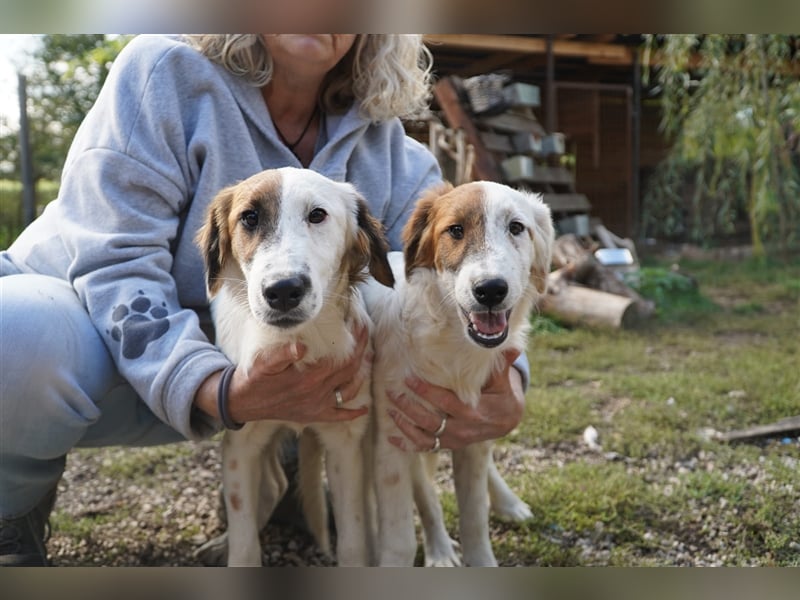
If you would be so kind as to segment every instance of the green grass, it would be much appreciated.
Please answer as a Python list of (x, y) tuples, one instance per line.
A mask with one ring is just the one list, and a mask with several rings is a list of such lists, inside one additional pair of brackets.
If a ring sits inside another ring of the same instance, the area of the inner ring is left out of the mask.
[(177, 444), (139, 448), (135, 452), (131, 452), (126, 449), (111, 452), (109, 456), (100, 466), (98, 470), (99, 474), (119, 480), (128, 480), (135, 483), (149, 482), (156, 476), (169, 468), (169, 461), (173, 462), (189, 456), (194, 452), (189, 444)]
[[(532, 378), (524, 421), (507, 441), (541, 449), (576, 449), (561, 465), (508, 478), (537, 514), (529, 524), (498, 530), (495, 546), (502, 563), (504, 553), (513, 553), (522, 564), (571, 565), (589, 564), (574, 544), (575, 538), (603, 535), (611, 541), (604, 565), (661, 565), (653, 539), (668, 537), (698, 553), (715, 552), (724, 564), (797, 565), (800, 561), (800, 516), (796, 511), (800, 442), (782, 444), (777, 440), (727, 445), (707, 439), (702, 430), (709, 428), (721, 431), (768, 423), (800, 413), (800, 261), (787, 262), (697, 263), (681, 265), (681, 272), (689, 273), (696, 285), (688, 285), (661, 265), (649, 265), (643, 290), (658, 298), (660, 305), (655, 319), (636, 331), (552, 328), (536, 322), (528, 353)], [(625, 459), (613, 461), (582, 451), (581, 432), (590, 424), (599, 430), (603, 451)], [(675, 464), (697, 464), (681, 473)]]

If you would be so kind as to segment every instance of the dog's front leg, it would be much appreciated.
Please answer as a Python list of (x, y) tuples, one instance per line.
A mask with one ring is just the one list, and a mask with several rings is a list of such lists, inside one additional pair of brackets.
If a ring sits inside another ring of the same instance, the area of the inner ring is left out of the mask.
[(223, 485), (227, 516), (228, 542), (228, 566), (262, 566), (258, 526), (259, 504), (263, 470), (260, 461), (264, 444), (259, 444), (250, 430), (253, 426), (249, 425), (240, 431), (225, 433), (222, 446), (223, 471)]
[(489, 507), (487, 486), (490, 455), (492, 445), (490, 441), (474, 444), (453, 453), (454, 480), (459, 511), (459, 523), (462, 548), (465, 564), (469, 566), (497, 566), (491, 546), (489, 535)]
[(336, 552), (338, 566), (368, 566), (369, 548), (367, 534), (367, 515), (365, 509), (363, 459), (361, 455), (360, 435), (341, 428), (334, 430), (330, 429), (319, 435), (326, 449), (326, 469), (330, 490), (337, 535)]
[(384, 409), (376, 413), (377, 430), (376, 434), (373, 473), (378, 516), (378, 557), (380, 566), (413, 566), (417, 546), (414, 523), (413, 483), (411, 477), (411, 460), (418, 458), (412, 454), (408, 454), (389, 443), (388, 435), (403, 436)]

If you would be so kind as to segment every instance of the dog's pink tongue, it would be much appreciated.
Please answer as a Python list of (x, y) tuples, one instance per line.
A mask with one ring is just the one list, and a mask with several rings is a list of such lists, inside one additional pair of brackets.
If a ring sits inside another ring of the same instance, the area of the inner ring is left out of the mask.
[(484, 335), (496, 335), (501, 333), (507, 328), (507, 321), (505, 312), (486, 312), (476, 313), (474, 312), (470, 314), (470, 320), (475, 330)]

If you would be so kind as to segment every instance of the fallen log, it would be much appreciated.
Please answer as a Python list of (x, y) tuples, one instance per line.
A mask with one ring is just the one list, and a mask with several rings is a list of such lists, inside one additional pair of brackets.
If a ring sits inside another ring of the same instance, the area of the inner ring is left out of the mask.
[(569, 281), (564, 269), (552, 272), (548, 277), (548, 291), (538, 304), (542, 313), (570, 325), (586, 325), (598, 327), (623, 328), (633, 328), (643, 319), (633, 298), (592, 289)]
[(655, 311), (655, 303), (645, 299), (618, 279), (611, 269), (602, 265), (590, 254), (586, 254), (580, 259), (552, 272), (548, 276), (548, 292), (538, 305), (543, 313), (569, 325), (586, 325), (616, 328), (633, 328), (653, 315)]

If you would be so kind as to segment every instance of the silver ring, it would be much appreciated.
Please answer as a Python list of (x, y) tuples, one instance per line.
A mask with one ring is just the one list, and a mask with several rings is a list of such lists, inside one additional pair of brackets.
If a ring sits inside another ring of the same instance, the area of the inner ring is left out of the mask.
[(343, 406), (343, 398), (340, 390), (338, 388), (334, 390), (336, 407), (337, 409), (341, 409)]
[(440, 436), (445, 430), (447, 422), (447, 417), (446, 415), (442, 417), (442, 420), (437, 430), (432, 433), (436, 437)]
[(438, 452), (440, 449), (440, 439), (438, 436), (434, 436), (434, 442), (433, 446), (429, 451), (429, 452), (434, 453)]

